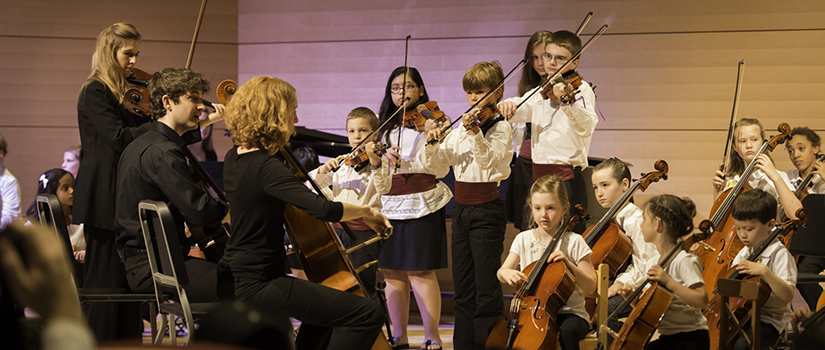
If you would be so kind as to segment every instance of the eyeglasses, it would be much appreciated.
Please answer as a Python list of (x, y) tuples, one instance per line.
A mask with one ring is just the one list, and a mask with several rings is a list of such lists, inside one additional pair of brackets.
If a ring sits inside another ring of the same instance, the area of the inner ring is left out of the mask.
[[(396, 94), (403, 93), (401, 92), (405, 89), (402, 86), (398, 85), (392, 85), (390, 88), (391, 93)], [(408, 84), (405, 88), (408, 90), (411, 90), (417, 88), (418, 86), (412, 84)]]
[(548, 53), (544, 53), (540, 56), (546, 61), (550, 61), (554, 60), (557, 62), (561, 62), (561, 63), (565, 62), (570, 58), (563, 56), (555, 56), (555, 57)]

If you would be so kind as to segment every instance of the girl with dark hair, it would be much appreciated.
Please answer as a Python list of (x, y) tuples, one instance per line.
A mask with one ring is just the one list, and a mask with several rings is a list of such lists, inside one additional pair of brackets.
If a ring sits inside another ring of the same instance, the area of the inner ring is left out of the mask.
[[(408, 347), (407, 327), (409, 314), (409, 292), (411, 287), (419, 306), (425, 330), (425, 341), (422, 349), (441, 349), (441, 340), (438, 330), (441, 308), (441, 296), (435, 270), (448, 267), (447, 250), (445, 206), (453, 196), (447, 185), (437, 179), (447, 175), (449, 167), (444, 164), (424, 165), (424, 150), (428, 130), (420, 131), (402, 125), (402, 116), (396, 116), (382, 132), (381, 138), (390, 148), (387, 153), (393, 173), (391, 191), (381, 197), (383, 207), (382, 213), (388, 217), (394, 228), (394, 234), (385, 241), (379, 263), (387, 283), (386, 292), (389, 315), (393, 325), (392, 345), (395, 349)], [(405, 98), (409, 98), (406, 110), (413, 110), (416, 106), (429, 100), (423, 81), (418, 71), (412, 68), (398, 67), (389, 76), (378, 118), (383, 124), (401, 105)], [(428, 120), (428, 128), (434, 128), (436, 124)]]
[[(83, 224), (72, 224), (72, 217), (74, 178), (71, 173), (59, 168), (54, 168), (45, 172), (39, 177), (38, 182), (37, 195), (46, 194), (55, 194), (61, 205), (65, 222), (67, 226), (75, 260), (82, 264), (85, 260), (86, 246), (83, 228)], [(37, 210), (37, 203), (35, 199), (29, 207), (27, 211), (27, 215), (32, 222), (39, 222), (39, 216)]]

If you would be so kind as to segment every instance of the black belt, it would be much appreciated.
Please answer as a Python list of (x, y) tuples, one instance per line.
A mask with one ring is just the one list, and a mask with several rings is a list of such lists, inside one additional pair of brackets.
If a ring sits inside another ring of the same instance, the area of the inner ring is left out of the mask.
[(130, 257), (141, 254), (146, 255), (146, 249), (133, 248), (129, 247), (123, 247), (125, 248), (118, 249), (118, 255), (119, 255), (121, 259), (129, 258)]

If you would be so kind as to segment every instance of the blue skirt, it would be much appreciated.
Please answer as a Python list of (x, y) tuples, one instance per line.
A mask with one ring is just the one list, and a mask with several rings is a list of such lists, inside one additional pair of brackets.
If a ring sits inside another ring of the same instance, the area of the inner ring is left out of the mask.
[(446, 228), (445, 208), (420, 218), (405, 220), (390, 220), (393, 227), (393, 233), (385, 242), (379, 258), (379, 268), (408, 271), (423, 271), (440, 269), (448, 267)]

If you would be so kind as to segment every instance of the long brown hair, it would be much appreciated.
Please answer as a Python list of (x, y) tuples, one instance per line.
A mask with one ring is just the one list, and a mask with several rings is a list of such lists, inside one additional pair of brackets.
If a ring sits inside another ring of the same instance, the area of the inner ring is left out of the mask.
[(129, 85), (117, 61), (117, 52), (125, 45), (131, 41), (141, 41), (141, 35), (132, 24), (121, 22), (112, 25), (101, 31), (97, 38), (96, 47), (92, 60), (92, 71), (84, 86), (95, 80), (104, 84), (112, 93), (120, 104), (124, 96), (129, 87)]
[(764, 127), (758, 119), (752, 118), (743, 118), (735, 122), (734, 127), (733, 138), (730, 143), (730, 148), (728, 151), (728, 162), (727, 169), (725, 169), (725, 174), (727, 177), (731, 177), (742, 174), (745, 170), (747, 166), (744, 161), (744, 159), (740, 156), (736, 150), (736, 141), (739, 137), (739, 134), (742, 127), (754, 125), (758, 126), (760, 130), (761, 139), (765, 140), (765, 134)]
[[(538, 86), (542, 78), (540, 74), (533, 69), (533, 50), (540, 45), (543, 45), (550, 41), (551, 31), (541, 30), (533, 34), (527, 44), (525, 51), (524, 59), (528, 62), (522, 73), (522, 74), (518, 87), (518, 96), (523, 96), (528, 91)], [(542, 59), (540, 56), (538, 59)]]

